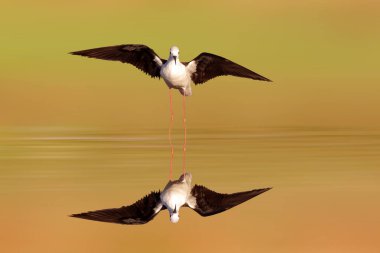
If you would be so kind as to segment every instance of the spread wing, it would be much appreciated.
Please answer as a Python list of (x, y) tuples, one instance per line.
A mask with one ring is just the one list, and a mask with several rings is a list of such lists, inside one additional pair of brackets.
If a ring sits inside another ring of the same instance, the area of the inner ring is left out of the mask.
[(124, 44), (126, 45), (121, 45), (97, 48), (79, 51), (70, 53), (74, 55), (79, 55), (88, 57), (114, 61), (119, 61), (124, 63), (128, 63), (133, 65), (147, 74), (153, 77), (160, 77), (160, 69), (162, 64), (166, 62), (166, 60), (161, 59), (152, 49), (144, 45), (136, 44)]
[(201, 84), (211, 79), (219, 76), (223, 76), (230, 75), (239, 77), (250, 78), (255, 80), (272, 81), (248, 69), (229, 60), (219, 56), (213, 54), (207, 53), (202, 53), (188, 63), (188, 69), (190, 70), (192, 81), (196, 84)]
[(225, 211), (242, 203), (254, 197), (271, 189), (272, 188), (268, 188), (260, 189), (249, 191), (230, 194), (223, 194), (215, 192), (203, 186), (199, 185), (195, 185), (192, 189), (191, 194), (195, 198), (196, 202), (193, 209), (202, 216), (208, 216), (216, 214)]
[(124, 206), (119, 208), (115, 208), (99, 210), (76, 214), (70, 215), (73, 217), (91, 220), (97, 221), (114, 223), (121, 224), (144, 224), (148, 222), (154, 218), (158, 214), (160, 210), (164, 210), (165, 208), (161, 203), (160, 196), (160, 192), (152, 192), (140, 200), (129, 206)]

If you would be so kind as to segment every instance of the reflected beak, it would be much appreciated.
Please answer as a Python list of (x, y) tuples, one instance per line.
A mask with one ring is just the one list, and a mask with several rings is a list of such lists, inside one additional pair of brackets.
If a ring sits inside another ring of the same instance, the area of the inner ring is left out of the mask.
[(173, 56), (174, 60), (175, 60), (175, 64), (176, 64), (177, 56)]

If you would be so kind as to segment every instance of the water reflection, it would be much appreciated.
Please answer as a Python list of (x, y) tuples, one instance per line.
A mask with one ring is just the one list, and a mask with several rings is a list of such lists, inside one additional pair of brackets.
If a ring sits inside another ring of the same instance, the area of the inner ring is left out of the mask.
[[(168, 181), (170, 152), (165, 129), (136, 131), (51, 128), (39, 129), (0, 129), (0, 196), (2, 205), (0, 219), (0, 238), (4, 238), (2, 245), (4, 249), (18, 248), (20, 252), (153, 252), (158, 244), (173, 250), (180, 248), (185, 252), (199, 251), (199, 246), (206, 251), (231, 252), (237, 244), (243, 253), (266, 249), (270, 252), (317, 252), (318, 247), (332, 251), (357, 252), (364, 248), (375, 249), (380, 225), (380, 205), (377, 200), (380, 189), (380, 130), (374, 129), (282, 128), (224, 129), (190, 129), (188, 137), (187, 169), (192, 172), (194, 183), (201, 183), (220, 192), (232, 192), (270, 186), (274, 189), (260, 197), (229, 211), (211, 218), (205, 219), (184, 210), (180, 224), (174, 227), (163, 214), (144, 227), (129, 227), (106, 225), (71, 219), (66, 216), (71, 213), (129, 204), (153, 189), (159, 189)], [(178, 129), (174, 134), (175, 154), (174, 177), (181, 173), (182, 132)], [(190, 243), (183, 249), (184, 236), (197, 240), (197, 244)]]

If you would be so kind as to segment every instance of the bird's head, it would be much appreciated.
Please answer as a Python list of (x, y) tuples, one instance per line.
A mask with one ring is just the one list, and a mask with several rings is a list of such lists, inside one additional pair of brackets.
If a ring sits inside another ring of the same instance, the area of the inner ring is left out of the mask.
[(179, 215), (176, 205), (173, 211), (173, 212), (170, 213), (170, 221), (173, 223), (178, 223), (179, 219)]
[(179, 59), (179, 48), (175, 46), (174, 46), (170, 48), (170, 57), (173, 57), (175, 62), (175, 65), (178, 57)]
[(179, 179), (179, 180), (183, 182), (188, 182), (186, 183), (191, 184), (192, 178), (192, 174), (188, 172), (187, 172), (183, 174), (182, 174)]

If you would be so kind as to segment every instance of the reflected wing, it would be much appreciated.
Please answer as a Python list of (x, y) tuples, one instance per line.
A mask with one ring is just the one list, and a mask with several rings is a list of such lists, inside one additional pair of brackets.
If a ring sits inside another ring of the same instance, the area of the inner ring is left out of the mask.
[(167, 60), (160, 59), (156, 53), (150, 48), (144, 45), (134, 44), (124, 44), (126, 45), (121, 45), (105, 47), (90, 49), (81, 51), (71, 52), (71, 54), (75, 55), (79, 55), (88, 57), (114, 61), (120, 61), (124, 63), (128, 63), (133, 65), (147, 74), (153, 77), (160, 77), (160, 71), (161, 65)]
[(215, 192), (203, 186), (199, 185), (195, 185), (191, 191), (191, 195), (196, 198), (196, 203), (193, 209), (202, 216), (208, 216), (216, 214), (225, 211), (246, 201), (254, 197), (271, 189), (272, 188), (268, 188), (253, 190), (251, 191), (241, 192), (230, 194), (223, 194)]
[(250, 78), (255, 80), (272, 81), (248, 69), (229, 60), (219, 56), (213, 54), (207, 53), (202, 53), (191, 61), (188, 65), (188, 69), (190, 70), (191, 74), (192, 81), (196, 84), (200, 84), (218, 76), (230, 75), (239, 77)]
[(154, 218), (158, 214), (160, 210), (164, 210), (165, 208), (161, 203), (160, 196), (160, 192), (152, 192), (140, 200), (129, 206), (124, 206), (120, 208), (116, 208), (106, 209), (70, 215), (73, 217), (91, 220), (97, 221), (114, 223), (121, 224), (144, 224), (148, 222)]

